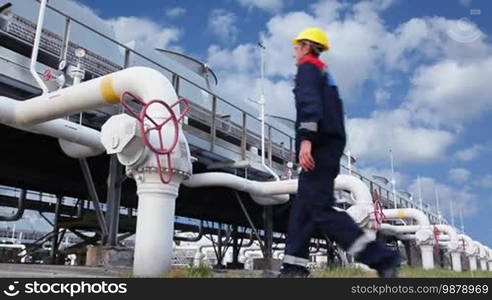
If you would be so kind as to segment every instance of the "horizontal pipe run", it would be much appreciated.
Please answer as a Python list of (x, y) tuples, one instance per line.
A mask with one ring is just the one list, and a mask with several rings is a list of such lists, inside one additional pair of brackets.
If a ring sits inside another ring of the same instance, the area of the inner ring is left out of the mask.
[[(263, 205), (279, 204), (284, 203), (288, 200), (287, 194), (296, 194), (298, 187), (298, 181), (294, 179), (278, 181), (261, 182), (249, 180), (232, 174), (219, 172), (211, 172), (209, 173), (195, 174), (187, 180), (183, 181), (183, 185), (193, 188), (212, 186), (219, 186), (226, 187), (251, 194), (254, 200)], [(355, 177), (348, 175), (339, 175), (335, 180), (335, 189), (350, 191), (356, 200), (357, 204), (365, 204), (372, 205), (372, 198), (368, 188), (364, 183)], [(268, 202), (264, 197), (271, 199), (271, 196), (284, 196), (276, 203)]]
[(424, 226), (430, 226), (430, 223), (428, 217), (421, 211), (417, 209), (411, 208), (402, 208), (400, 209), (384, 209), (383, 212), (386, 218), (389, 219), (412, 219), (416, 221), (417, 225)]

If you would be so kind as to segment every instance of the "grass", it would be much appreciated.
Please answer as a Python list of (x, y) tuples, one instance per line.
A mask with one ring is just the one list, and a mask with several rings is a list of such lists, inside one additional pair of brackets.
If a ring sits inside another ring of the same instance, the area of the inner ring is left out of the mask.
[[(483, 277), (492, 278), (492, 272), (488, 271), (469, 271), (457, 272), (445, 269), (439, 269), (425, 270), (421, 268), (401, 267), (399, 277), (404, 278), (462, 278)], [(376, 273), (372, 271), (367, 271), (355, 268), (343, 268), (339, 269), (335, 269), (331, 270), (327, 269), (321, 270), (315, 270), (312, 275), (312, 277), (330, 278), (343, 277), (361, 278), (360, 277), (366, 278), (377, 277)]]
[(165, 278), (207, 278), (214, 277), (214, 273), (213, 270), (205, 265), (201, 265), (198, 267), (191, 267), (177, 268), (173, 269), (169, 272), (164, 275)]
[[(202, 264), (200, 267), (195, 267), (175, 268), (163, 276), (166, 278), (249, 278), (259, 278), (264, 277), (260, 273), (236, 272), (238, 271), (217, 272)], [(407, 278), (471, 278), (475, 277), (480, 278), (492, 278), (492, 272), (488, 271), (476, 271), (472, 272), (468, 271), (460, 272), (456, 272), (451, 270), (441, 269), (425, 270), (421, 268), (402, 267), (400, 271), (400, 278)], [(311, 277), (316, 278), (373, 278), (377, 277), (376, 273), (372, 271), (368, 271), (358, 268), (337, 268), (335, 269), (317, 269), (313, 271)]]

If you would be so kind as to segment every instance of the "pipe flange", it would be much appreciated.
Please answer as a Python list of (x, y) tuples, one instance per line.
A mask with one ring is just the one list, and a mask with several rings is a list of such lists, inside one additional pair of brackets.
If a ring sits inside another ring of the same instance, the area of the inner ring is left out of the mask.
[[(127, 176), (135, 178), (138, 178), (139, 175), (148, 174), (159, 174), (159, 168), (157, 167), (140, 167), (138, 168), (127, 168), (126, 172)], [(174, 176), (175, 175), (179, 175), (184, 177), (184, 179), (188, 179), (192, 174), (189, 172), (172, 168), (171, 170)], [(161, 169), (160, 167), (160, 172), (165, 173), (163, 172), (168, 173), (171, 169), (163, 167)]]

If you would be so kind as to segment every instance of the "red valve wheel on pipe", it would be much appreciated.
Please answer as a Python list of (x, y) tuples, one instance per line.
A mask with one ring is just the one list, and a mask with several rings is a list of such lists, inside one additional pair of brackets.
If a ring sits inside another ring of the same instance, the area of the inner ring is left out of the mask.
[(441, 232), (437, 227), (438, 226), (434, 226), (433, 232), (434, 238), (434, 250), (438, 255), (440, 248), (439, 243), (439, 239)]
[(383, 206), (381, 200), (380, 202), (380, 197), (378, 192), (377, 190), (373, 190), (372, 197), (373, 195), (374, 210), (374, 214), (376, 225), (375, 223), (376, 228), (379, 228), (381, 223), (386, 220), (386, 217), (383, 211)]
[[(179, 123), (189, 111), (190, 107), (189, 103), (186, 99), (181, 98), (173, 104), (170, 105), (163, 101), (158, 99), (152, 100), (146, 103), (143, 100), (129, 92), (124, 92), (121, 96), (121, 103), (126, 110), (134, 117), (139, 120), (139, 126), (142, 138), (142, 140), (146, 147), (156, 155), (157, 164), (161, 181), (166, 184), (172, 180), (173, 172), (171, 157), (172, 152), (175, 148), (179, 140)], [(156, 121), (148, 113), (149, 108), (153, 105), (161, 105), (170, 116), (160, 123)], [(173, 129), (172, 143), (166, 148), (164, 145), (164, 138), (162, 134), (163, 129), (168, 122), (172, 123)], [(167, 155), (168, 176), (165, 180), (163, 176), (160, 155)], [(127, 96), (142, 106), (140, 113), (135, 112), (126, 101)], [(178, 118), (173, 109), (178, 103), (183, 103), (185, 107), (184, 110)], [(152, 143), (150, 135), (153, 130), (157, 132), (159, 144), (156, 146)], [(154, 125), (151, 127), (147, 127), (146, 125), (147, 121)]]

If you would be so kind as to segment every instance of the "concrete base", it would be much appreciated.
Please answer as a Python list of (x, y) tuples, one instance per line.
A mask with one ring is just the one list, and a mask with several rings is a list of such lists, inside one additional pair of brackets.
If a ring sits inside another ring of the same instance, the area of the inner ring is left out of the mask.
[(434, 267), (434, 249), (433, 245), (420, 245), (421, 256), (422, 268), (425, 269), (433, 269)]
[(461, 254), (462, 253), (454, 251), (452, 252), (451, 253), (451, 260), (452, 270), (457, 272), (461, 272), (462, 271)]
[(116, 267), (131, 267), (133, 264), (133, 249), (126, 248), (122, 247), (115, 247), (93, 246), (88, 246), (87, 251), (86, 266), (97, 267), (95, 266)]
[(253, 269), (256, 270), (264, 270), (279, 271), (281, 267), (282, 263), (282, 261), (278, 259), (268, 258), (256, 258), (258, 259), (253, 259)]

